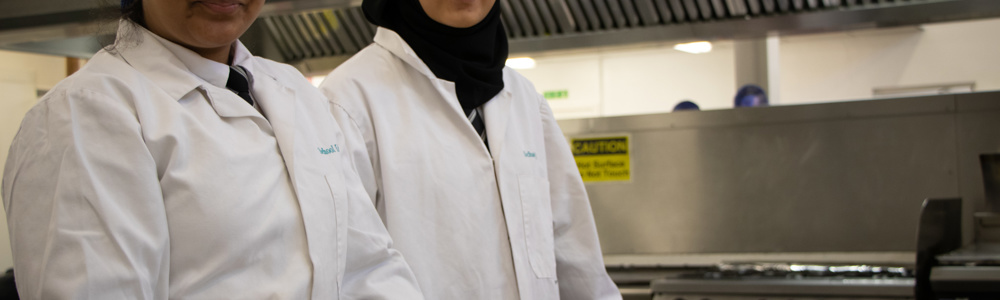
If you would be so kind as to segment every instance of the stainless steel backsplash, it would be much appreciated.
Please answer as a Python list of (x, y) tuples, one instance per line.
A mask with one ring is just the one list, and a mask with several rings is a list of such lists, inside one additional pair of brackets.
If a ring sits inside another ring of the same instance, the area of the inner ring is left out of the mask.
[[(964, 218), (970, 226), (972, 212), (985, 210), (979, 154), (1000, 151), (1000, 92), (993, 92), (909, 98), (723, 110), (569, 120), (558, 122), (568, 138), (628, 133), (631, 137), (631, 182), (588, 182), (587, 186), (605, 255), (638, 254), (789, 252), (915, 251), (918, 215), (922, 201), (928, 197), (963, 197)], [(963, 239), (971, 241), (971, 230), (964, 230)]]

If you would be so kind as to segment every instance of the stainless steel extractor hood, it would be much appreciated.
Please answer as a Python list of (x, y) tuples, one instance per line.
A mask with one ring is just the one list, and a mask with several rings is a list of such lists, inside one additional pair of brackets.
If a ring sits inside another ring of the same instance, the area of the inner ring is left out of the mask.
[[(503, 22), (508, 34), (512, 53), (520, 53), (662, 41), (705, 40), (764, 37), (770, 34), (792, 34), (913, 25), (937, 22), (1000, 17), (1000, 1), (992, 0), (496, 0), (501, 2)], [(284, 62), (307, 64), (311, 61), (342, 60), (370, 43), (375, 30), (364, 18), (357, 0), (269, 0), (260, 19), (242, 39), (257, 54)], [(96, 38), (100, 29), (113, 29), (108, 20), (100, 21), (93, 12), (97, 6), (89, 1), (59, 0), (18, 1), (0, 2), (0, 48), (87, 58), (101, 47)]]
[[(511, 52), (516, 53), (629, 44), (633, 43), (678, 40), (704, 40), (763, 37), (772, 34), (794, 34), (910, 25), (1000, 16), (1000, 1), (992, 0), (695, 0), (496, 0), (501, 2), (503, 23), (510, 39)], [(348, 55), (370, 42), (373, 31), (357, 6), (285, 12), (277, 11), (262, 16), (272, 42), (278, 46), (281, 58), (288, 62), (341, 55)]]

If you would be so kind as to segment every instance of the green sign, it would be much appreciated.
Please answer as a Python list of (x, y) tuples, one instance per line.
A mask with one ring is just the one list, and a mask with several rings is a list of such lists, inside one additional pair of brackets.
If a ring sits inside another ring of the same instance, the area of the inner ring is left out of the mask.
[(568, 98), (568, 90), (556, 90), (552, 91), (547, 91), (543, 92), (543, 95), (545, 99), (550, 100), (560, 99), (564, 99)]

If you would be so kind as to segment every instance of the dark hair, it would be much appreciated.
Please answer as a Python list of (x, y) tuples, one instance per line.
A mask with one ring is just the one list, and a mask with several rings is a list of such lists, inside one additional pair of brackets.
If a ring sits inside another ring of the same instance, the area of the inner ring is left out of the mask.
[(695, 103), (689, 100), (685, 100), (681, 102), (675, 105), (675, 106), (672, 111), (678, 111), (693, 110), (695, 111), (700, 110), (700, 107)]
[(769, 104), (768, 98), (765, 91), (759, 86), (751, 84), (747, 84), (740, 88), (734, 99), (734, 107), (768, 106)]
[[(122, 20), (129, 20), (130, 26), (146, 26), (143, 11), (143, 0), (98, 0), (101, 4), (95, 12), (100, 23), (99, 28), (98, 41), (103, 47), (107, 51), (114, 54), (120, 49), (136, 45), (141, 42), (141, 35), (137, 34), (137, 30), (129, 30), (129, 32), (120, 33), (116, 33), (116, 29), (119, 29), (119, 22)], [(109, 32), (113, 34), (102, 34)]]
[(143, 0), (123, 0), (121, 8), (121, 18), (130, 20), (136, 24), (144, 27), (146, 26), (143, 11)]

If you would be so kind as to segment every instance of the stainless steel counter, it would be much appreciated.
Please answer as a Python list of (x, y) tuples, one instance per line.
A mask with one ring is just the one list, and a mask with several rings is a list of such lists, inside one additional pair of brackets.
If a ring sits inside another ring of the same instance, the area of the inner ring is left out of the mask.
[(824, 299), (836, 298), (859, 299), (904, 299), (913, 298), (914, 282), (913, 278), (903, 279), (851, 279), (821, 278), (819, 279), (767, 279), (745, 280), (663, 279), (654, 281), (651, 287), (655, 299), (671, 300), (680, 299), (695, 299), (699, 300), (726, 299), (814, 299), (820, 297)]

